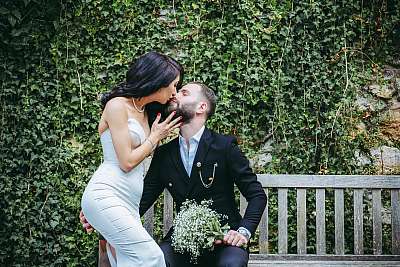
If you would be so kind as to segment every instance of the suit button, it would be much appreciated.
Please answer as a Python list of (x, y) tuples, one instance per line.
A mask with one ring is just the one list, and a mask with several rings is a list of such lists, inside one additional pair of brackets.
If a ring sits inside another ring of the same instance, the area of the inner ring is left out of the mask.
[(172, 183), (169, 183), (168, 186), (171, 187), (172, 187)]

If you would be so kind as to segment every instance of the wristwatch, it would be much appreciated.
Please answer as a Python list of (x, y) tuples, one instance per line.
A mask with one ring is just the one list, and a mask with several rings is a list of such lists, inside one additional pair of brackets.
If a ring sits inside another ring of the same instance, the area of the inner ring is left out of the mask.
[(243, 227), (238, 227), (240, 228), (236, 231), (239, 233), (243, 235), (247, 240), (248, 242), (250, 239), (251, 235), (249, 231)]

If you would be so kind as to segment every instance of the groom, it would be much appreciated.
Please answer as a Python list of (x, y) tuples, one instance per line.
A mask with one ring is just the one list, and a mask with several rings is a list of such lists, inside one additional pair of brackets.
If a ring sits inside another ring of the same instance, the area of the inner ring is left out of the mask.
[[(187, 199), (193, 199), (197, 201), (213, 199), (212, 209), (221, 214), (227, 215), (228, 219), (222, 223), (228, 223), (231, 229), (221, 242), (216, 242), (214, 251), (205, 253), (199, 260), (198, 265), (194, 265), (189, 262), (189, 255), (174, 253), (171, 243), (172, 227), (160, 243), (167, 265), (172, 267), (203, 266), (219, 266), (242, 267), (247, 266), (249, 255), (247, 250), (240, 248), (242, 244), (247, 244), (255, 232), (266, 205), (266, 196), (256, 176), (252, 171), (247, 160), (238, 147), (235, 138), (218, 134), (206, 128), (205, 124), (208, 118), (213, 115), (216, 105), (216, 97), (213, 91), (202, 83), (192, 82), (181, 88), (168, 108), (169, 113), (174, 110), (177, 112), (176, 116), (181, 116), (184, 123), (180, 128), (180, 133), (179, 137), (158, 148), (155, 153), (149, 170), (144, 181), (144, 187), (140, 207), (140, 215), (144, 214), (156, 200), (166, 187), (175, 201), (178, 212), (182, 203)], [(242, 219), (235, 201), (234, 183), (249, 203)]]

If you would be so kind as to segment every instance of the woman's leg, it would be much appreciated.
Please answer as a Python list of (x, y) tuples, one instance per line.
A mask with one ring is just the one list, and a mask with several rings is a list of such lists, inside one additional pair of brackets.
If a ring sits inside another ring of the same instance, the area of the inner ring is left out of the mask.
[(114, 248), (107, 242), (106, 245), (107, 254), (107, 258), (111, 267), (117, 267), (116, 256), (116, 252)]
[(101, 233), (104, 237), (116, 250), (117, 267), (148, 266), (160, 267), (165, 266), (163, 254), (161, 250), (156, 243), (143, 227), (139, 218), (135, 218), (129, 209), (124, 206), (120, 199), (113, 197), (104, 197), (96, 200), (86, 201), (82, 208), (88, 221), (95, 229)]

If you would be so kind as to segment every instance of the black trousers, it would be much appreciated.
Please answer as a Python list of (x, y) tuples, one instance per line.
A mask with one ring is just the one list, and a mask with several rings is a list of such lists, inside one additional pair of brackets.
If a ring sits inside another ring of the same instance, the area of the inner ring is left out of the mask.
[(166, 239), (159, 244), (164, 254), (165, 259), (167, 267), (247, 267), (249, 256), (248, 251), (242, 248), (231, 246), (226, 246), (222, 245), (216, 246), (213, 251), (204, 253), (198, 260), (198, 264), (194, 264), (190, 262), (190, 257), (187, 255), (174, 252), (173, 248), (172, 248), (170, 239)]

